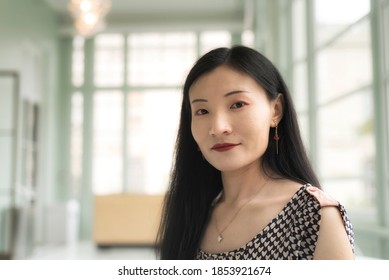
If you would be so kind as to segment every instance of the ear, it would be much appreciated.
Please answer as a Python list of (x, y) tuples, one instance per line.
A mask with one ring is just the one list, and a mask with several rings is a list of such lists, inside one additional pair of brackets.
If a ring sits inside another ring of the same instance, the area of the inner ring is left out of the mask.
[(272, 126), (274, 126), (280, 122), (283, 116), (284, 108), (284, 98), (283, 94), (279, 93), (278, 93), (277, 97), (272, 101)]

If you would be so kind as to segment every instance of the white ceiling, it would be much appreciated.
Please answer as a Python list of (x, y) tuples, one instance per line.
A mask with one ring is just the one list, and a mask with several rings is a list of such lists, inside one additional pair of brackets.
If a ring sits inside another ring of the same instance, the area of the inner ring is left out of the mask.
[[(250, 0), (111, 0), (112, 7), (107, 17), (107, 23), (111, 26), (122, 26), (137, 23), (143, 25), (154, 25), (170, 23), (173, 24), (189, 22), (191, 25), (196, 24), (204, 24), (204, 22), (213, 23), (217, 22), (221, 25), (229, 23), (233, 25), (242, 25), (244, 20), (245, 6)], [(63, 26), (68, 25), (71, 20), (69, 13), (67, 9), (68, 0), (44, 0), (58, 13)]]

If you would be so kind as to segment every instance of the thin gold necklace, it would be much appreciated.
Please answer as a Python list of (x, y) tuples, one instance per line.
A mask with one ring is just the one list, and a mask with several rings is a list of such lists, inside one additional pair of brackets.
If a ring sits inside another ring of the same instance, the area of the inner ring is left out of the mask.
[(227, 225), (221, 230), (219, 230), (216, 217), (215, 218), (215, 226), (218, 232), (217, 241), (219, 243), (221, 243), (223, 240), (224, 239), (222, 234), (231, 224), (234, 220), (238, 214), (248, 203), (252, 201), (263, 188), (266, 184), (268, 180), (266, 180), (256, 193), (248, 200), (236, 211), (231, 219)]

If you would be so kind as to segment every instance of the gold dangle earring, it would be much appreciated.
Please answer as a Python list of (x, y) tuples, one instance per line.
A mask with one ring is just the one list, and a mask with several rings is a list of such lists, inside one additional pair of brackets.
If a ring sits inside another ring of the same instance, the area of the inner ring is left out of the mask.
[(276, 121), (274, 119), (275, 130), (274, 138), (273, 139), (275, 140), (276, 146), (276, 154), (277, 156), (279, 152), (278, 147), (279, 136), (278, 133), (278, 125)]

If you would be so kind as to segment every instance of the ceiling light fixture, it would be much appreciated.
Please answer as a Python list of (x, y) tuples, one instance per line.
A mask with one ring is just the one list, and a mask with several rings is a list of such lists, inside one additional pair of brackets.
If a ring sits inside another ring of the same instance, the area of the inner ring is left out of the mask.
[(73, 18), (74, 22), (74, 26), (78, 34), (79, 34), (85, 37), (89, 37), (104, 29), (105, 27), (105, 17), (111, 9), (111, 0), (69, 0), (68, 8)]

